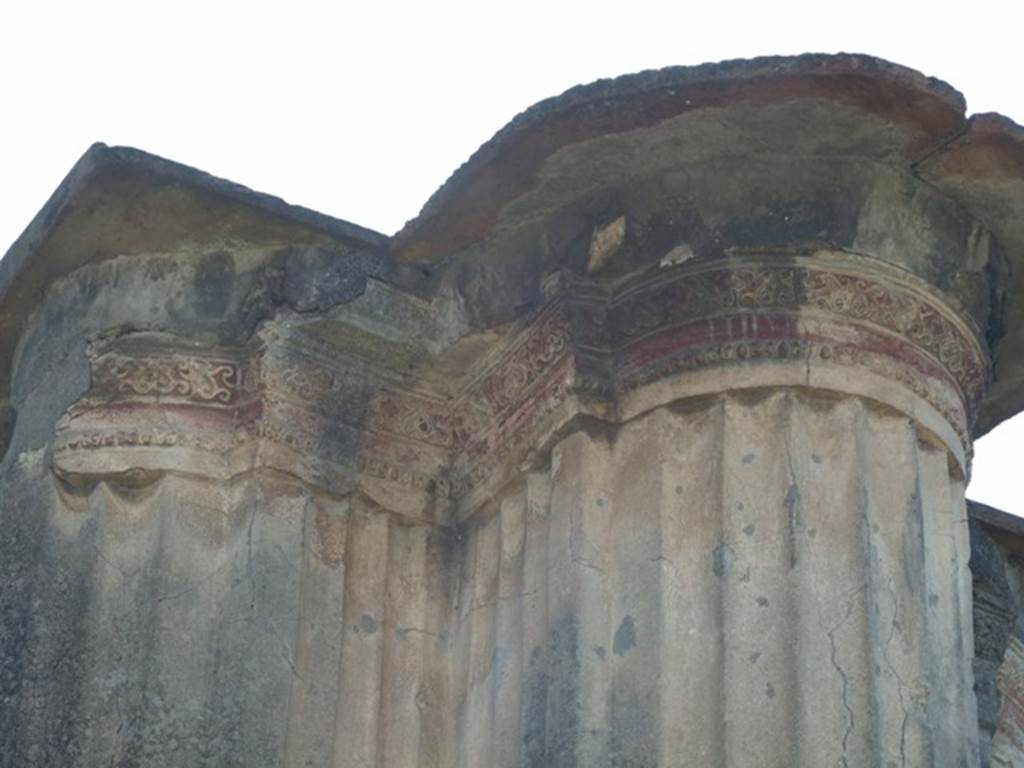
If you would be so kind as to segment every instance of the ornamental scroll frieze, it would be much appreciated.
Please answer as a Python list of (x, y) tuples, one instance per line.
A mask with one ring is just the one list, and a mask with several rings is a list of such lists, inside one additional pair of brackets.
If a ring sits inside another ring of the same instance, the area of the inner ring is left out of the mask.
[(94, 342), (87, 354), (91, 368), (91, 389), (61, 418), (55, 439), (56, 470), (70, 474), (108, 474), (124, 471), (132, 460), (149, 469), (179, 470), (221, 477), (248, 470), (252, 463), (294, 473), (338, 493), (360, 486), (363, 478), (372, 483), (389, 483), (418, 494), (431, 493), (451, 445), (451, 410), (414, 395), (401, 396), (373, 381), (365, 366), (296, 337), (279, 337), (271, 345), (262, 340), (251, 348), (218, 348), (166, 334), (130, 333)]
[(339, 354), (325, 345), (304, 337), (279, 341), (261, 355), (260, 374), (265, 399), (271, 407), (278, 404), (293, 411), (297, 408), (313, 422), (320, 421), (326, 424), (343, 424), (356, 429), (361, 433), (385, 435), (402, 440), (408, 440), (441, 450), (452, 449), (456, 443), (458, 427), (466, 415), (457, 415), (448, 400), (402, 387), (389, 379), (386, 371), (373, 370), (359, 359)]
[(59, 450), (87, 450), (112, 445), (162, 446), (172, 433), (175, 447), (200, 443), (222, 452), (234, 451), (255, 439), (279, 446), (280, 464), (314, 465), (316, 476), (362, 477), (455, 502), (483, 497), (581, 409), (613, 420), (622, 397), (657, 381), (710, 368), (785, 362), (808, 369), (814, 366), (860, 368), (894, 382), (931, 404), (969, 446), (969, 416), (986, 389), (988, 356), (972, 326), (938, 295), (906, 276), (846, 263), (822, 264), (810, 259), (752, 260), (683, 264), (612, 287), (569, 276), (547, 285), (546, 303), (466, 371), (454, 397), (434, 392), (424, 381), (372, 366), (364, 358), (295, 332), (267, 336), (251, 349), (201, 349), (192, 342), (112, 343), (91, 353), (93, 387), (64, 422)]
[[(609, 347), (620, 351), (649, 335), (711, 319), (748, 314), (804, 315), (815, 311), (832, 318), (868, 324), (914, 344), (943, 367), (960, 388), (971, 411), (986, 391), (988, 373), (986, 355), (971, 324), (919, 287), (911, 287), (896, 279), (853, 273), (842, 269), (767, 263), (752, 267), (733, 268), (726, 264), (709, 266), (693, 272), (681, 271), (655, 282), (632, 288), (610, 299), (606, 310), (591, 306), (589, 313), (608, 311)], [(578, 325), (583, 329), (600, 327), (592, 318), (582, 317)], [(745, 349), (740, 345), (736, 352), (741, 357)]]
[(97, 357), (93, 366), (93, 385), (95, 391), (113, 394), (180, 398), (193, 401), (232, 404), (254, 389), (255, 381), (245, 365), (237, 360), (199, 357), (170, 354), (144, 358), (113, 354), (106, 354)]
[(466, 393), (466, 400), (482, 399), (496, 418), (520, 404), (532, 386), (538, 384), (548, 370), (558, 362), (567, 352), (570, 344), (570, 333), (562, 301), (551, 305), (539, 315), (537, 322), (517, 340), (497, 364), (482, 377), (480, 382)]
[(243, 350), (231, 348), (215, 349), (182, 342), (166, 334), (147, 333), (121, 334), (93, 340), (86, 353), (91, 369), (91, 385), (85, 396), (72, 406), (58, 423), (55, 447), (57, 466), (84, 472), (94, 466), (97, 472), (123, 468), (106, 460), (112, 452), (124, 453), (134, 451), (151, 457), (161, 451), (224, 455), (239, 444), (237, 427), (259, 416), (258, 383), (254, 368)]
[(787, 262), (742, 264), (722, 262), (666, 270), (636, 283), (604, 291), (589, 283), (565, 281), (517, 346), (510, 346), (503, 363), (492, 365), (480, 384), (466, 392), (461, 402), (484, 402), (494, 412), (490, 422), (455, 457), (451, 492), (456, 498), (497, 482), (502, 468), (518, 462), (535, 447), (539, 439), (572, 415), (560, 406), (564, 401), (593, 394), (613, 404), (627, 392), (674, 375), (717, 367), (787, 362), (800, 367), (825, 366), (862, 369), (899, 384), (936, 408), (969, 450), (969, 423), (988, 383), (988, 355), (970, 321), (958, 315), (945, 300), (905, 275), (871, 274), (870, 267), (842, 265), (817, 266)]
[(456, 502), (474, 494), (485, 496), (492, 487), (517, 468), (527, 455), (543, 442), (544, 436), (571, 415), (570, 401), (577, 381), (570, 312), (564, 291), (557, 291), (531, 322), (512, 338), (511, 342), (490, 356), (480, 370), (471, 373), (469, 385), (453, 403), (456, 441), (450, 472), (439, 486)]

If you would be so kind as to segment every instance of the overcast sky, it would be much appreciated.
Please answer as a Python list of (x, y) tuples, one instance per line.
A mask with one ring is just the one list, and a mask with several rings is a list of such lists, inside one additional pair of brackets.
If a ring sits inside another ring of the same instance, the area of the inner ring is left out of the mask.
[[(21, 232), (80, 155), (95, 141), (134, 146), (388, 234), (400, 228), (459, 164), (515, 114), (535, 102), (579, 83), (644, 69), (769, 54), (852, 51), (881, 56), (945, 80), (965, 94), (970, 112), (998, 111), (1024, 124), (1024, 88), (1021, 84), (1022, 13), (1010, 2), (936, 3), (887, 1), (827, 2), (559, 2), (388, 3), (230, 2), (12, 2), (0, 12), (0, 254)], [(978, 443), (970, 497), (1024, 515), (1016, 470), (1024, 443), (1024, 420), (1018, 417)]]

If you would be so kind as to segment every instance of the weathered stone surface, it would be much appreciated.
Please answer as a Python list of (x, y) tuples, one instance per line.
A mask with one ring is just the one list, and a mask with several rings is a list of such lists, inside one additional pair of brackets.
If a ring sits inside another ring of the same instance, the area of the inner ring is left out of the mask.
[[(922, 440), (910, 419), (853, 398), (840, 399), (785, 390), (718, 396), (697, 408), (659, 408), (615, 430), (577, 431), (555, 445), (542, 485), (531, 475), (525, 487), (514, 487), (470, 533), (470, 549), (477, 548), (473, 598), (459, 626), (470, 649), (465, 753), (480, 755), (500, 747), (501, 727), (545, 733), (544, 759), (532, 763), (525, 753), (500, 764), (581, 765), (968, 765), (977, 759), (969, 647), (969, 584), (963, 579), (968, 551), (960, 480), (950, 475), (946, 451)], [(546, 641), (530, 643), (518, 632), (495, 634), (495, 611), (516, 611), (501, 600), (525, 601), (520, 579), (502, 566), (506, 532), (517, 528), (523, 497), (530, 497), (537, 487), (541, 553), (523, 550), (516, 532), (511, 545), (521, 564), (538, 561), (546, 602)], [(519, 707), (501, 708), (505, 667), (528, 670), (519, 690), (546, 687), (548, 707), (513, 726)], [(472, 705), (494, 698), (494, 710)]]
[(969, 502), (971, 537), (971, 568), (973, 584), (975, 652), (974, 664), (975, 688), (977, 695), (982, 766), (1015, 766), (1024, 761), (1024, 701), (1021, 697), (1021, 678), (1024, 672), (1024, 647), (1021, 640), (1024, 632), (1020, 557), (1024, 540), (1024, 528), (1020, 519), (974, 502)]
[(93, 147), (0, 265), (0, 759), (0, 766), (377, 766), (964, 765), (1015, 760), (1014, 578), (1000, 541), (974, 536), (975, 607), (972, 612), (964, 490), (973, 437), (1020, 408), (1017, 369), (1020, 173), (1012, 162), (1017, 128), (993, 118), (964, 119), (962, 98), (946, 85), (872, 58), (811, 56), (666, 70), (575, 89), (520, 116), (479, 151), (393, 240), (280, 202), (133, 150)]

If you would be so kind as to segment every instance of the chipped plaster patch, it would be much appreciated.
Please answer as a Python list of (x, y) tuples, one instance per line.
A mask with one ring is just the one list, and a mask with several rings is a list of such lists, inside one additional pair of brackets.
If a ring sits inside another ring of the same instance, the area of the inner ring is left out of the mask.
[(601, 270), (621, 246), (625, 238), (626, 230), (626, 216), (621, 216), (602, 227), (596, 229), (591, 240), (587, 270), (591, 274)]
[(670, 250), (659, 262), (659, 266), (663, 268), (669, 267), (681, 264), (695, 257), (695, 253), (687, 243), (680, 243)]

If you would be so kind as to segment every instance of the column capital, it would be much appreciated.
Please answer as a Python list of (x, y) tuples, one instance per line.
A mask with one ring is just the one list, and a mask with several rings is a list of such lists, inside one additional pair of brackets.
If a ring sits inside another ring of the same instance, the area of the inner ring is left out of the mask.
[[(47, 300), (82, 315), (82, 299), (95, 284), (106, 302), (124, 304), (114, 270), (146, 313), (91, 318), (87, 334), (100, 337), (118, 322), (135, 330), (110, 343), (97, 345), (89, 362), (91, 382), (59, 429), (57, 468), (70, 474), (166, 468), (225, 478), (258, 466), (284, 470), (333, 494), (361, 490), (413, 516), (444, 519), (443, 506), (465, 515), (542, 451), (575, 417), (622, 422), (658, 404), (728, 389), (795, 385), (871, 398), (910, 414), (966, 465), (971, 438), (1017, 410), (1023, 146), (1018, 128), (993, 118), (966, 120), (962, 97), (946, 85), (894, 65), (859, 56), (765, 59), (631, 76), (574, 90), (518, 117), (445, 183), (421, 214), (392, 239), (215, 182), (215, 180), (135, 151), (94, 148), (4, 262), (0, 358), (15, 361), (18, 340), (34, 333), (28, 296), (70, 284), (76, 292)], [(186, 401), (208, 421), (190, 423), (171, 451), (157, 450), (155, 424), (174, 424)], [(10, 433), (23, 397), (2, 381), (1, 438)], [(181, 389), (212, 377), (219, 387), (238, 377), (227, 402)], [(129, 205), (139, 215), (104, 227), (81, 212), (95, 208), (113, 221)], [(199, 454), (181, 450), (180, 441), (205, 442)]]

